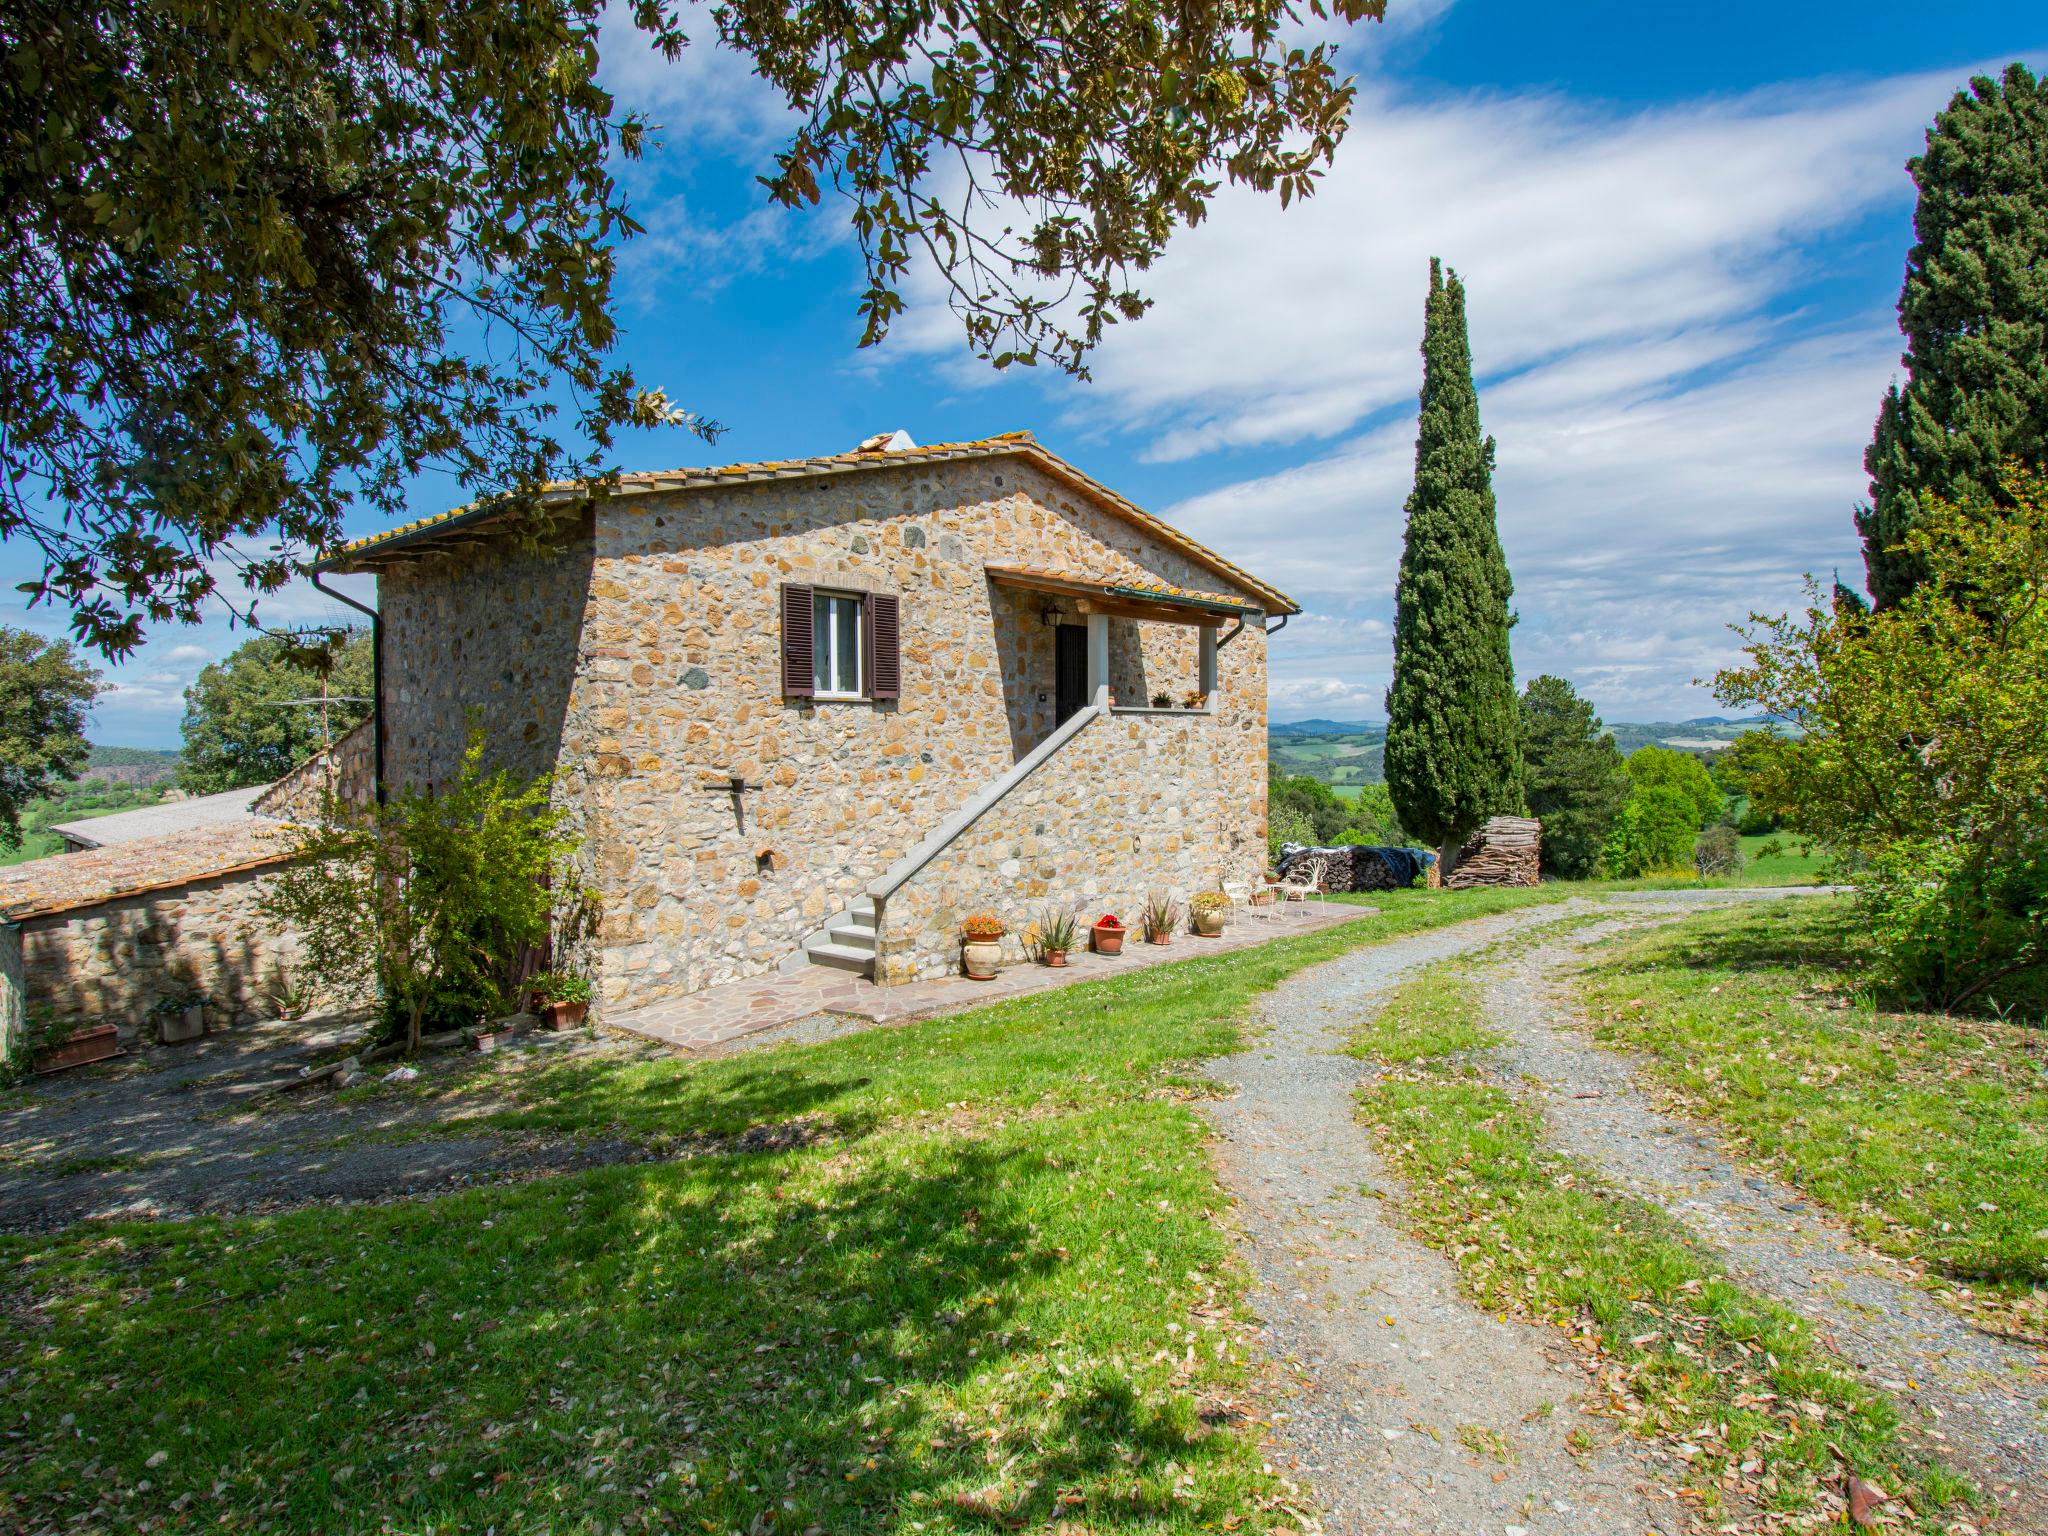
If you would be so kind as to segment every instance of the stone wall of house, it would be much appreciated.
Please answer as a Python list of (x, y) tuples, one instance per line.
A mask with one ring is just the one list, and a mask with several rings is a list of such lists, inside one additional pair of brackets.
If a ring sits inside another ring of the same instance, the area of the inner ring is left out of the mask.
[(878, 980), (898, 983), (959, 970), (961, 920), (974, 911), (992, 910), (1010, 926), (1004, 945), (1008, 960), (1022, 962), (1025, 926), (1053, 908), (1076, 912), (1081, 926), (1110, 911), (1134, 928), (1148, 895), (1163, 891), (1184, 904), (1194, 892), (1257, 876), (1265, 866), (1263, 750), (1252, 751), (1242, 715), (1120, 710), (1091, 722), (886, 900), (882, 914)]
[(530, 777), (554, 768), (567, 745), (563, 721), (579, 668), (585, 610), (598, 583), (592, 572), (592, 540), (587, 518), (583, 527), (566, 531), (559, 549), (531, 552), (509, 538), (387, 569), (379, 575), (379, 603), (384, 631), (385, 772), (393, 786), (427, 787), (452, 775), (461, 759), (472, 720), (484, 730), (488, 764)]
[[(466, 709), (480, 708), (495, 759), (523, 769), (550, 768), (585, 841), (582, 859), (605, 904), (593, 964), (603, 1006), (634, 1006), (772, 969), (941, 821), (1045, 737), (1054, 723), (1053, 633), (1049, 600), (992, 585), (986, 565), (1013, 565), (1217, 591), (1223, 580), (1018, 459), (907, 463), (856, 473), (614, 497), (598, 507), (589, 538), (546, 560), (490, 543), (387, 571), (379, 580), (386, 639), (387, 772), (398, 782), (427, 782), (453, 766)], [(902, 603), (902, 698), (845, 704), (783, 698), (780, 677), (780, 587), (787, 582), (898, 594)], [(1239, 752), (1227, 839), (1262, 847), (1264, 832), (1265, 637), (1250, 629), (1224, 651), (1214, 736)], [(1112, 686), (1121, 704), (1194, 687), (1196, 639), (1192, 628), (1112, 621)], [(712, 786), (736, 775), (750, 785), (739, 803)], [(1202, 839), (1224, 839), (1223, 820), (1203, 820)]]
[(23, 1000), (30, 1019), (44, 1014), (75, 1024), (114, 1022), (125, 1043), (145, 1032), (147, 1011), (160, 997), (195, 987), (209, 995), (209, 1028), (274, 1016), (266, 994), (280, 972), (301, 983), (298, 936), (261, 915), (256, 906), (266, 871), (243, 870), (51, 915), (25, 918), (19, 925)]

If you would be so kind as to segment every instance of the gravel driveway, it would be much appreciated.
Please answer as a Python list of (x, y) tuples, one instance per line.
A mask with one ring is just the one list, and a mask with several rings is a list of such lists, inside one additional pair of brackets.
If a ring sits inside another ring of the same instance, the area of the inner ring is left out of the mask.
[[(1354, 1113), (1354, 1089), (1371, 1068), (1340, 1053), (1345, 1034), (1413, 971), (1585, 909), (1576, 902), (1471, 922), (1362, 949), (1284, 981), (1267, 999), (1257, 1045), (1210, 1068), (1237, 1092), (1204, 1108), (1216, 1131), (1215, 1152), (1258, 1282), (1253, 1298), (1266, 1348), (1287, 1374), (1285, 1410), (1276, 1415), (1278, 1439), (1326, 1505), (1331, 1532), (1427, 1532), (1461, 1536), (1631, 1536), (1682, 1529), (1678, 1513), (1614, 1423), (1575, 1411), (1588, 1383), (1576, 1358), (1550, 1344), (1542, 1329), (1481, 1314), (1458, 1293), (1453, 1265), (1402, 1230), (1375, 1191), (1390, 1183)], [(1574, 1429), (1594, 1438), (1594, 1450), (1576, 1455), (1565, 1442)]]
[(2018, 1529), (2048, 1532), (2048, 1353), (1982, 1332), (1908, 1280), (1904, 1267), (1865, 1247), (1837, 1219), (1781, 1182), (1737, 1163), (1704, 1125), (1658, 1112), (1639, 1084), (1631, 1061), (1578, 1035), (1575, 1003), (1556, 973), (1576, 961), (1584, 947), (1626, 925), (1617, 923), (1581, 929), (1506, 960), (1486, 991), (1490, 1022), (1509, 1042), (1498, 1058), (1504, 1077), (1522, 1091), (1537, 1091), (1553, 1141), (1637, 1196), (1661, 1206), (1706, 1241), (1744, 1282), (1811, 1319), (1844, 1359), (1889, 1394), (1951, 1462), (1993, 1493)]
[[(1676, 1531), (1685, 1523), (1636, 1443), (1574, 1407), (1587, 1385), (1580, 1359), (1552, 1344), (1545, 1329), (1489, 1318), (1458, 1293), (1453, 1265), (1403, 1230), (1380, 1193), (1393, 1187), (1354, 1111), (1354, 1090), (1372, 1068), (1341, 1053), (1346, 1035), (1416, 970), (1570, 918), (1613, 908), (1579, 900), (1455, 926), (1364, 949), (1286, 980), (1267, 997), (1257, 1046), (1212, 1066), (1235, 1095), (1208, 1106), (1217, 1158), (1257, 1280), (1252, 1300), (1266, 1348), (1286, 1377), (1275, 1437), (1325, 1503), (1332, 1532), (1494, 1533), (1498, 1536)], [(1570, 1033), (1576, 1012), (1556, 973), (1601, 935), (1731, 901), (1783, 899), (1800, 891), (1630, 892), (1613, 921), (1561, 932), (1487, 961), (1489, 1014), (1509, 1043), (1496, 1061), (1504, 1086), (1538, 1095), (1557, 1144), (1686, 1224), (1748, 1284), (1811, 1317), (1840, 1354), (1901, 1403), (1947, 1459), (1996, 1494), (2012, 1530), (2048, 1532), (2042, 1497), (2048, 1454), (2041, 1415), (2048, 1360), (1970, 1327), (1791, 1190), (1732, 1161), (1707, 1129), (1657, 1112), (1625, 1059)], [(1575, 1456), (1564, 1443), (1574, 1429), (1593, 1436), (1595, 1450)]]

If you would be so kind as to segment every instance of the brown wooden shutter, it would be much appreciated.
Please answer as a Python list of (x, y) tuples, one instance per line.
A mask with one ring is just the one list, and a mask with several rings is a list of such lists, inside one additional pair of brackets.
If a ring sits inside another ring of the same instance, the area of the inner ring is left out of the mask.
[(876, 699), (898, 699), (901, 693), (900, 600), (895, 594), (869, 593), (863, 605), (870, 673), (869, 695)]
[(814, 628), (814, 591), (810, 585), (785, 584), (781, 589), (782, 669), (782, 691), (785, 696), (808, 698), (815, 695)]

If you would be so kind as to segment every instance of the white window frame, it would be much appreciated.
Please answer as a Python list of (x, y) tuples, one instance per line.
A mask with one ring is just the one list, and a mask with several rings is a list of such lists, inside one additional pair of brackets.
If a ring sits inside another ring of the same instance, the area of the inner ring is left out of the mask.
[[(815, 587), (813, 594), (813, 664), (814, 698), (823, 701), (864, 702), (867, 698), (868, 669), (865, 653), (865, 593)], [(829, 690), (816, 685), (821, 661), (826, 678), (839, 676), (839, 630), (837, 625), (820, 621), (830, 602), (852, 603), (855, 613), (853, 632), (854, 690), (850, 692)]]

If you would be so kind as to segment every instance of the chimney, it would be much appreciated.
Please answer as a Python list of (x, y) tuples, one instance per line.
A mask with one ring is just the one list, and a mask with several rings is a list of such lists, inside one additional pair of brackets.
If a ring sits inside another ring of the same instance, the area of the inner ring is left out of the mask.
[(913, 439), (900, 428), (892, 432), (873, 435), (863, 440), (855, 451), (859, 453), (881, 453), (913, 450), (918, 446)]

